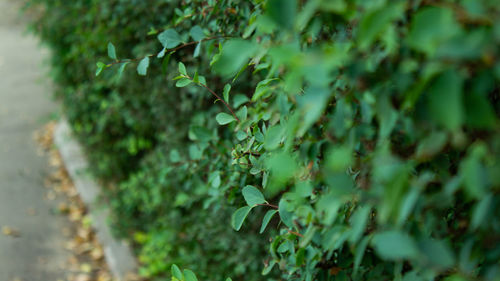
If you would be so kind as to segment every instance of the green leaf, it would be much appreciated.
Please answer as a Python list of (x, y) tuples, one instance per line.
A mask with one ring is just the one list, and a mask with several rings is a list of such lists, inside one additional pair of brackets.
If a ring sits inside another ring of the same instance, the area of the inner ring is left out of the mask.
[(395, 260), (410, 259), (414, 258), (418, 256), (418, 250), (414, 241), (410, 236), (404, 233), (397, 231), (386, 231), (375, 234), (373, 238), (372, 243), (379, 256), (383, 259), (388, 260)]
[(236, 115), (240, 120), (245, 121), (247, 119), (248, 113), (248, 108), (245, 106), (243, 106), (243, 107), (239, 109), (236, 113)]
[(170, 49), (175, 47), (182, 43), (182, 40), (179, 34), (173, 29), (168, 29), (160, 33), (157, 38), (160, 42), (165, 48)]
[(466, 109), (467, 115), (466, 121), (467, 125), (473, 128), (486, 129), (490, 129), (494, 128), (497, 123), (495, 112), (492, 107), (493, 104), (489, 102), (488, 98), (478, 93), (469, 93), (464, 95), (465, 101), (464, 101)]
[(415, 158), (425, 160), (423, 159), (428, 159), (439, 153), (444, 147), (446, 143), (447, 139), (447, 134), (443, 132), (433, 132), (427, 137), (420, 141), (417, 147)]
[(289, 204), (283, 199), (281, 199), (279, 203), (278, 209), (280, 218), (281, 220), (287, 227), (292, 228), (293, 228), (293, 223), (292, 219), (293, 215), (289, 210), (288, 212), (288, 206)]
[(260, 229), (260, 233), (262, 234), (266, 228), (272, 218), (278, 211), (279, 210), (270, 210), (268, 211), (267, 211), (263, 219), (262, 224)]
[(360, 207), (359, 206), (356, 210), (352, 216), (351, 215), (350, 222), (352, 227), (350, 236), (349, 241), (354, 244), (358, 242), (358, 241), (362, 236), (367, 224), (369, 220), (369, 216), (371, 212), (371, 206), (367, 205), (364, 206)]
[(191, 28), (189, 33), (191, 37), (192, 37), (194, 41), (199, 41), (206, 37), (201, 27), (197, 25), (196, 25)]
[(185, 65), (181, 62), (179, 62), (178, 67), (179, 73), (183, 74), (183, 75), (187, 76), (187, 71)]
[(221, 75), (226, 77), (231, 76), (236, 74), (241, 67), (248, 62), (249, 58), (253, 56), (258, 50), (258, 46), (256, 43), (239, 39), (233, 39), (226, 42), (223, 46), (223, 48), (219, 58), (213, 65), (214, 70)]
[(242, 193), (245, 200), (248, 205), (252, 207), (258, 204), (262, 204), (266, 202), (266, 201), (263, 195), (258, 189), (253, 186), (249, 185), (248, 185), (243, 188)]
[(118, 71), (118, 75), (119, 79), (121, 78), (126, 67), (129, 62), (123, 62), (125, 63), (121, 63), (119, 68)]
[(208, 128), (200, 126), (192, 126), (190, 128), (188, 136), (189, 136), (190, 140), (197, 140), (203, 142), (209, 142), (212, 138), (212, 130), (211, 132)]
[(320, 87), (310, 87), (305, 90), (304, 95), (297, 97), (297, 101), (302, 114), (303, 114), (302, 124), (302, 131), (306, 131), (311, 126), (320, 118), (328, 102), (331, 93), (328, 89)]
[(238, 108), (241, 105), (249, 101), (249, 98), (247, 96), (240, 94), (238, 94), (234, 96), (233, 101), (233, 106), (234, 108)]
[(199, 56), (201, 49), (201, 42), (197, 44), (194, 51), (193, 56), (194, 58), (195, 56), (195, 58)]
[(453, 69), (442, 74), (435, 79), (427, 92), (429, 113), (432, 119), (439, 124), (450, 130), (456, 130), (460, 128), (464, 119), (463, 96), (462, 90), (463, 80), (461, 76)]
[(179, 154), (178, 150), (174, 149), (172, 149), (169, 154), (170, 161), (174, 163), (180, 162), (181, 160), (180, 154)]
[[(269, 168), (271, 172), (271, 179), (273, 184), (280, 188), (290, 179), (293, 177), (298, 168), (296, 161), (289, 153), (285, 152), (281, 152), (272, 155), (267, 159), (265, 163), (267, 168)], [(275, 191), (274, 189), (270, 192)]]
[(231, 84), (226, 84), (224, 87), (223, 91), (223, 95), (224, 99), (228, 104), (229, 102), (229, 93), (231, 89)]
[(361, 49), (366, 49), (373, 42), (390, 26), (391, 22), (398, 18), (403, 13), (404, 9), (404, 5), (401, 3), (383, 6), (382, 8), (369, 13), (362, 18), (357, 36), (358, 41)]
[(107, 67), (106, 64), (105, 64), (101, 62), (98, 62), (96, 63), (97, 67), (95, 75), (97, 76), (101, 73), (103, 69)]
[(160, 52), (160, 53), (157, 54), (157, 58), (163, 58), (165, 55), (167, 51), (167, 48), (163, 48)]
[(199, 79), (198, 71), (195, 71), (195, 73), (193, 79), (192, 79), (194, 83), (198, 83), (200, 82)]
[(115, 47), (111, 42), (109, 42), (107, 48), (108, 52), (108, 56), (112, 59), (117, 60), (116, 52)]
[(456, 21), (455, 16), (453, 11), (447, 8), (441, 7), (432, 7), (426, 6), (419, 10), (412, 18), (410, 27), (410, 31), (408, 35), (408, 44), (416, 50), (424, 52), (430, 55), (432, 55), (442, 43), (446, 41), (460, 33), (460, 27)]
[(441, 268), (443, 270), (452, 267), (455, 262), (454, 256), (448, 245), (443, 241), (432, 239), (425, 239), (419, 243), (420, 248), (421, 248), (423, 253), (426, 257), (429, 262), (434, 266)]
[(171, 272), (172, 276), (178, 279), (179, 280), (184, 280), (184, 276), (181, 271), (177, 265), (173, 264), (171, 267)]
[(248, 206), (244, 206), (246, 207), (242, 207), (235, 211), (232, 216), (231, 223), (232, 227), (237, 231), (239, 231), (244, 221), (251, 210), (252, 208)]
[(188, 269), (184, 269), (184, 271), (185, 281), (198, 281), (198, 280), (196, 276), (193, 271), (192, 271)]
[(356, 273), (358, 270), (360, 266), (366, 249), (369, 243), (371, 238), (370, 236), (367, 236), (363, 238), (360, 243), (357, 244), (354, 257), (354, 272)]
[(147, 74), (147, 70), (149, 66), (149, 62), (150, 60), (148, 56), (146, 56), (140, 61), (137, 67), (137, 71), (139, 75), (145, 76)]
[(193, 81), (187, 78), (183, 78), (179, 79), (176, 83), (176, 87), (184, 87), (192, 83)]
[(235, 121), (237, 120), (232, 115), (222, 112), (216, 115), (216, 121), (217, 121), (219, 125), (225, 125)]
[(282, 27), (290, 29), (293, 27), (295, 19), (297, 12), (297, 0), (269, 0), (267, 3), (267, 12), (270, 18), (274, 20), (276, 23)]
[(237, 130), (236, 136), (239, 141), (241, 141), (247, 138), (248, 137), (247, 133), (243, 132), (245, 131), (240, 130), (238, 132)]
[(348, 146), (340, 146), (338, 147), (334, 147), (327, 153), (326, 167), (330, 170), (335, 172), (339, 172), (344, 171), (352, 164), (353, 160), (353, 153), (352, 149)]
[(472, 214), (472, 220), (471, 218), (470, 228), (471, 230), (475, 230), (477, 229), (484, 223), (490, 212), (493, 199), (493, 194), (489, 194), (483, 198), (475, 207)]
[(279, 147), (280, 144), (285, 135), (286, 132), (284, 127), (280, 125), (276, 125), (269, 128), (266, 133), (265, 136), (264, 146), (266, 150), (273, 150)]

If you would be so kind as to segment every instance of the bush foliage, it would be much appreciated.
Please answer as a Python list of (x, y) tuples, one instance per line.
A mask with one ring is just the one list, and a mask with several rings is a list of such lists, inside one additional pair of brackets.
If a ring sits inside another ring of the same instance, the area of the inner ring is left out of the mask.
[(172, 263), (191, 268), (206, 280), (222, 280), (227, 276), (243, 280), (314, 280), (500, 280), (500, 214), (498, 209), (500, 185), (500, 6), (493, 0), (428, 1), (258, 0), (181, 0), (162, 1), (30, 0), (42, 12), (33, 27), (54, 50), (53, 69), (66, 114), (88, 151), (97, 175), (113, 183), (107, 191), (119, 232), (134, 238), (138, 246), (143, 275), (153, 278), (168, 275)]

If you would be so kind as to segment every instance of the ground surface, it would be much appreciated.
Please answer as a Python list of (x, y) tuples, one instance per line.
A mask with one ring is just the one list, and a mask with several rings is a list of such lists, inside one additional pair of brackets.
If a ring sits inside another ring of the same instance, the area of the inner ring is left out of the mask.
[(44, 180), (49, 170), (47, 159), (37, 154), (36, 144), (33, 138), (33, 132), (46, 122), (56, 107), (50, 100), (50, 88), (41, 67), (43, 60), (47, 54), (41, 50), (33, 36), (26, 36), (26, 28), (19, 17), (17, 0), (0, 0), (0, 226), (2, 230), (0, 234), (0, 281), (18, 280), (29, 281), (49, 281), (64, 280), (65, 264), (69, 254), (64, 248), (65, 239), (62, 231), (69, 223), (64, 217), (53, 213), (58, 203), (48, 189), (44, 187)]

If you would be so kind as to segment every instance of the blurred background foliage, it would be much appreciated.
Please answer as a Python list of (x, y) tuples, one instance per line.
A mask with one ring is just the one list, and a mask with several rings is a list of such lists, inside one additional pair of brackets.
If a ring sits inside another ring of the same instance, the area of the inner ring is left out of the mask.
[(221, 0), (108, 0), (30, 0), (30, 7), (40, 14), (31, 27), (53, 49), (52, 74), (66, 115), (88, 152), (95, 174), (107, 184), (106, 197), (113, 209), (117, 233), (136, 242), (142, 275), (158, 281), (168, 275), (172, 263), (195, 270), (201, 279), (220, 280), (229, 275), (235, 280), (451, 280), (500, 280), (500, 216), (499, 212), (500, 168), (500, 7), (495, 0), (378, 1), (349, 0)]

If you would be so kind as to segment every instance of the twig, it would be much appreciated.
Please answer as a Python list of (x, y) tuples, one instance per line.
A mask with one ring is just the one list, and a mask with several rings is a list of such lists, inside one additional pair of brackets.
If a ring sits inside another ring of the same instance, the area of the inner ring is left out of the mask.
[[(199, 82), (195, 82), (196, 84), (205, 88), (206, 89), (214, 96), (223, 103), (226, 107), (231, 113), (233, 116), (238, 122), (239, 123), (241, 122), (239, 118), (236, 115), (228, 104), (222, 99), (221, 99), (219, 95), (218, 95), (211, 89), (206, 85)], [(187, 78), (191, 80), (193, 80), (190, 76), (186, 75)]]
[(279, 207), (275, 205), (267, 203), (263, 203), (265, 204), (257, 204), (257, 206), (265, 206), (270, 207), (276, 209), (280, 208)]
[[(226, 38), (232, 38), (232, 36), (228, 36), (222, 35), (220, 36), (215, 36), (204, 38), (198, 41), (193, 41), (185, 43), (174, 48), (168, 49), (165, 50), (165, 53), (172, 52), (174, 52), (178, 50), (186, 47), (192, 45), (202, 42), (212, 40)], [(156, 55), (148, 55), (138, 58), (121, 60), (117, 60), (105, 65), (108, 67), (118, 64), (125, 63), (136, 62), (141, 60), (147, 57), (153, 57)]]

